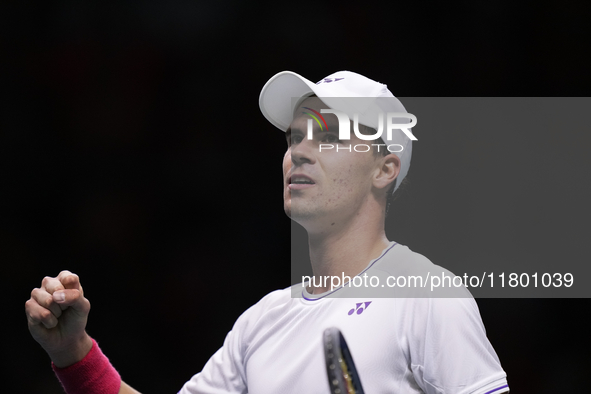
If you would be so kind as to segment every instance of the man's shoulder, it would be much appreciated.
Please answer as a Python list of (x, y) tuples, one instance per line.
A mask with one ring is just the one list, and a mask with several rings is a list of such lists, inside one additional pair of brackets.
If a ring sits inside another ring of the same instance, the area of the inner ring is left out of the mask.
[(272, 308), (286, 303), (290, 301), (291, 288), (295, 286), (291, 286), (285, 288), (272, 291), (268, 293), (264, 296), (255, 304), (252, 306), (257, 306), (264, 309)]
[(377, 262), (377, 268), (392, 273), (418, 273), (431, 270), (443, 270), (450, 272), (442, 267), (433, 263), (430, 259), (423, 255), (410, 249), (408, 246), (396, 243), (383, 257), (380, 261)]
[[(459, 278), (455, 279), (456, 275), (448, 269), (436, 264), (425, 256), (412, 250), (407, 245), (395, 244), (372, 268), (372, 272), (379, 272), (381, 276), (385, 276), (393, 278), (401, 278), (396, 283), (402, 286), (397, 286), (399, 297), (416, 297), (421, 298), (428, 297), (439, 297), (448, 298), (452, 297), (467, 298), (472, 297)], [(394, 279), (390, 280), (394, 283)]]
[(265, 295), (258, 301), (250, 307), (240, 316), (239, 320), (243, 323), (247, 321), (251, 324), (255, 323), (266, 315), (276, 313), (288, 307), (291, 301), (291, 289), (294, 286), (276, 290), (270, 292)]

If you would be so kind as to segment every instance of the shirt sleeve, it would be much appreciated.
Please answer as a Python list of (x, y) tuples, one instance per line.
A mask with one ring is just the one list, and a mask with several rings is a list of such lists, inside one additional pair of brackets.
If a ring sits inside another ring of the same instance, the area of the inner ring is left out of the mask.
[(194, 375), (182, 388), (178, 394), (222, 394), (246, 393), (246, 384), (240, 348), (234, 329), (227, 334), (222, 347), (208, 360), (202, 371)]
[(269, 308), (283, 293), (279, 291), (275, 291), (268, 294), (244, 312), (236, 321), (232, 329), (227, 335), (221, 348), (210, 358), (201, 371), (193, 376), (182, 388), (178, 394), (242, 394), (248, 392), (248, 384), (246, 372), (246, 356), (253, 332), (257, 330), (257, 323)]
[(476, 303), (473, 298), (417, 298), (410, 321), (411, 337), (409, 342), (412, 373), (417, 383), (426, 394), (456, 393), (467, 394), (498, 394), (508, 390), (506, 374), (502, 368), (498, 357), (486, 335), (485, 329)]
[(244, 357), (247, 341), (245, 338), (249, 329), (251, 320), (256, 320), (256, 314), (259, 309), (257, 305), (251, 307), (240, 316), (235, 323), (232, 329), (227, 335), (221, 348), (210, 358), (201, 371), (193, 376), (182, 388), (178, 394), (237, 394), (247, 393), (247, 383), (245, 370)]

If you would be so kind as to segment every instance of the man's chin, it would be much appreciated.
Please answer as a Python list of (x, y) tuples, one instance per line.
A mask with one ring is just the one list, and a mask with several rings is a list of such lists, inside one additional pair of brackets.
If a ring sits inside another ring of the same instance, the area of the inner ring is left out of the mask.
[(285, 208), (285, 210), (284, 210), (287, 216), (291, 219), (297, 222), (299, 222), (305, 220), (307, 217), (308, 216), (302, 213), (304, 212), (301, 212), (295, 211), (290, 208)]
[(314, 215), (313, 215), (309, 212), (305, 210), (302, 210), (294, 209), (291, 207), (287, 207), (289, 208), (285, 208), (285, 212), (290, 219), (303, 226), (304, 224), (308, 222), (312, 219), (313, 220)]
[(284, 204), (284, 210), (287, 216), (292, 219), (297, 221), (298, 218), (303, 219), (308, 217), (309, 215), (309, 211), (308, 213), (305, 209), (301, 209), (304, 207), (300, 207), (300, 209), (292, 207), (292, 204)]

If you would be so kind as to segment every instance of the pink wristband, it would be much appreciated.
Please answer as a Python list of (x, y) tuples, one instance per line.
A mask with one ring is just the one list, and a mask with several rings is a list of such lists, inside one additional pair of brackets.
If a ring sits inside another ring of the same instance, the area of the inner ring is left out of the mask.
[(96, 341), (92, 339), (93, 345), (89, 353), (80, 361), (74, 364), (64, 368), (58, 368), (52, 362), (52, 367), (67, 394), (118, 394), (121, 384), (121, 378), (119, 374), (110, 363), (108, 359), (101, 351)]

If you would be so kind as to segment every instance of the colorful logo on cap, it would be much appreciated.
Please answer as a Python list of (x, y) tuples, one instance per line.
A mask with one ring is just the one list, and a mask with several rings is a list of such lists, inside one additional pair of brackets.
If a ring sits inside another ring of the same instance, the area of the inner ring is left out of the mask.
[(305, 107), (303, 108), (313, 112), (314, 114), (304, 111), (303, 114), (309, 115), (317, 122), (320, 127), (322, 131), (324, 131), (323, 128), (322, 124), (318, 118), (319, 116), (322, 120), (328, 131), (328, 127), (325, 120), (321, 114), (315, 110), (308, 107)]

